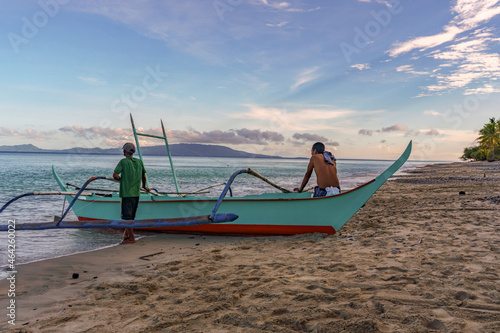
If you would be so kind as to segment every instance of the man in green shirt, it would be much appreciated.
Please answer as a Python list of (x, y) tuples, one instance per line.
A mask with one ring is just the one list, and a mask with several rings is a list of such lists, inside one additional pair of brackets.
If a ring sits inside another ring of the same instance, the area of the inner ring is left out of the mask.
[[(120, 186), (119, 195), (121, 199), (121, 218), (124, 220), (134, 220), (139, 201), (141, 183), (142, 181), (142, 186), (148, 193), (150, 190), (146, 185), (146, 171), (141, 160), (133, 157), (135, 150), (134, 144), (130, 143), (126, 143), (123, 147), (123, 153), (125, 158), (121, 159), (114, 171), (113, 178), (120, 181)], [(135, 239), (133, 229), (129, 228), (126, 228), (123, 235), (123, 239), (122, 243), (134, 243)]]

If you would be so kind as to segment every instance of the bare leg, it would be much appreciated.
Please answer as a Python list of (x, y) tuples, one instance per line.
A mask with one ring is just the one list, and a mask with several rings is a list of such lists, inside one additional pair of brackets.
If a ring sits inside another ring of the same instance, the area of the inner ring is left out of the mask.
[(133, 229), (129, 228), (125, 228), (124, 234), (123, 235), (123, 239), (121, 243), (122, 244), (131, 243), (135, 243), (135, 239)]

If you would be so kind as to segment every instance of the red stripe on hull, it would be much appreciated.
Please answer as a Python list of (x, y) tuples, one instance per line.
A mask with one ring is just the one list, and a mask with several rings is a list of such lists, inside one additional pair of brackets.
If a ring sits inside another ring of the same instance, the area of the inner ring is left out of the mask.
[[(168, 233), (201, 234), (224, 235), (264, 236), (275, 235), (291, 235), (313, 233), (319, 233), (334, 234), (335, 232), (334, 228), (330, 226), (310, 226), (304, 225), (300, 226), (292, 225), (259, 225), (237, 224), (205, 224), (186, 227), (158, 228), (146, 228), (136, 229), (139, 230), (158, 231)], [(79, 221), (86, 220), (98, 220), (84, 217), (79, 217)]]
[(226, 225), (220, 224), (205, 224), (188, 227), (156, 228), (146, 228), (142, 230), (156, 230), (169, 233), (209, 234), (226, 235), (266, 236), (271, 235), (291, 235), (313, 233), (321, 233), (334, 234), (335, 232), (334, 228), (330, 226), (294, 226), (272, 225), (264, 225), (230, 224)]

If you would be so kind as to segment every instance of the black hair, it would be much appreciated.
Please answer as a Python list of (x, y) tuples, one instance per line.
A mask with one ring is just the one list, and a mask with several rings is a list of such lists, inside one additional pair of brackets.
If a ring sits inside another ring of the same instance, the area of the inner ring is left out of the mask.
[(312, 150), (316, 150), (317, 152), (318, 153), (320, 154), (324, 153), (325, 149), (325, 148), (324, 144), (320, 142), (317, 142), (312, 146)]

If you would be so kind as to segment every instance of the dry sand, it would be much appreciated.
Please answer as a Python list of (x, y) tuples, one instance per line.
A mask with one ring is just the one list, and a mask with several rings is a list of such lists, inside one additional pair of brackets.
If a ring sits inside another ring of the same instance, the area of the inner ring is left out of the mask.
[[(26, 332), (361, 332), (500, 332), (500, 326), (500, 210), (500, 164), (495, 162), (427, 166), (385, 184), (337, 235), (304, 235), (289, 237), (242, 238), (164, 235), (142, 239), (138, 243), (26, 265), (18, 266), (16, 330)], [(0, 307), (6, 312), (6, 281), (1, 286)], [(3, 314), (0, 329), (10, 328)], [(71, 273), (80, 273), (79, 279), (71, 279)]]

